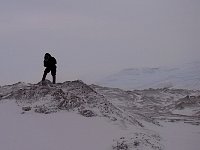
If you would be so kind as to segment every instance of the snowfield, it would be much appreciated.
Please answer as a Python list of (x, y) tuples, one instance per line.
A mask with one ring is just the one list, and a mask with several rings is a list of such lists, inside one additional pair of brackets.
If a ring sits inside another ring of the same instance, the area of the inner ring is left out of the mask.
[(0, 118), (1, 122), (0, 127), (0, 149), (5, 150), (96, 150), (198, 150), (200, 146), (200, 91), (175, 89), (152, 89), (128, 91), (115, 88), (109, 88), (96, 85), (88, 85), (80, 81), (67, 81), (53, 85), (47, 80), (44, 85), (39, 84), (26, 84), (20, 82), (12, 85), (8, 85), (0, 87)]
[(121, 135), (124, 131), (119, 128), (115, 125), (110, 124), (101, 118), (90, 118), (82, 117), (76, 114), (68, 112), (62, 112), (50, 114), (37, 114), (33, 113), (27, 114), (21, 114), (21, 109), (13, 102), (0, 103), (0, 117), (1, 121), (0, 134), (1, 132), (0, 141), (0, 146), (2, 150), (65, 150), (80, 150), (78, 149), (87, 150), (102, 150), (111, 149), (113, 138)]
[(163, 139), (163, 141), (162, 141), (165, 146), (167, 150), (198, 150), (200, 145), (199, 143), (200, 141), (200, 128), (199, 126), (189, 125), (182, 122), (178, 122), (180, 123), (163, 123), (163, 127), (161, 128), (156, 128), (160, 135)]

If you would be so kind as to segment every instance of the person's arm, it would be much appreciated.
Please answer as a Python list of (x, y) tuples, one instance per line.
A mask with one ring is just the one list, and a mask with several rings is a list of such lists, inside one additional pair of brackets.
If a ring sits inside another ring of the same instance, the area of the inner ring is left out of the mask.
[(57, 62), (55, 58), (53, 56), (52, 59), (52, 64), (55, 65), (57, 64)]
[(57, 64), (57, 60), (55, 58), (55, 64)]

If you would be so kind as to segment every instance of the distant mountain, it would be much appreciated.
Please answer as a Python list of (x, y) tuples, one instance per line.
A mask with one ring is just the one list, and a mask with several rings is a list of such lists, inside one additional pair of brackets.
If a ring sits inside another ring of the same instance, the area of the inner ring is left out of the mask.
[(98, 82), (96, 83), (102, 86), (113, 87), (121, 88), (126, 90), (137, 89), (158, 88), (171, 88), (192, 89), (200, 89), (200, 61), (196, 61), (196, 62), (186, 64), (179, 66), (168, 67), (152, 68), (133, 68), (125, 69), (119, 72), (109, 76)]

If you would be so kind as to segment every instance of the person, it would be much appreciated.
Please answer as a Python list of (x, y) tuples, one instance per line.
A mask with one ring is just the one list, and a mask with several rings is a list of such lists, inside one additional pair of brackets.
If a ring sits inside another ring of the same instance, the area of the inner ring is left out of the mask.
[(46, 70), (45, 68), (43, 76), (42, 81), (45, 81), (46, 76), (51, 70), (51, 74), (53, 78), (53, 84), (57, 83), (56, 82), (56, 69), (57, 67), (56, 66), (57, 62), (55, 58), (53, 57), (48, 53), (46, 53), (44, 57), (44, 67), (46, 67)]

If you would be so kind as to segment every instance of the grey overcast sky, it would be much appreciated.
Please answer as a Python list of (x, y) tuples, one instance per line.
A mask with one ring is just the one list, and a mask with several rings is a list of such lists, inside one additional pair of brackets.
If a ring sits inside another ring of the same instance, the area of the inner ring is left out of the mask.
[[(20, 81), (34, 83), (41, 81), (44, 68), (43, 65), (43, 56), (47, 51), (54, 56), (58, 62), (58, 70), (57, 75), (58, 81), (62, 82), (68, 80), (82, 79), (83, 81), (94, 82), (102, 77), (114, 72), (125, 68), (140, 67), (153, 67), (178, 64), (199, 60), (200, 58), (200, 0), (0, 0), (0, 85), (14, 83)], [(50, 73), (47, 78), (51, 80)]]

